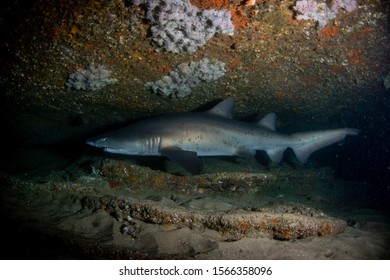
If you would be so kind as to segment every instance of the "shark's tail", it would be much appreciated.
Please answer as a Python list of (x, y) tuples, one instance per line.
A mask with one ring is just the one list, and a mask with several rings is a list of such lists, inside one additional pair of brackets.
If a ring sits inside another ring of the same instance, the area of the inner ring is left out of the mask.
[(290, 147), (292, 148), (298, 159), (302, 163), (306, 163), (311, 154), (316, 151), (320, 149), (330, 145), (338, 142), (342, 140), (348, 135), (356, 136), (360, 131), (359, 129), (347, 128), (342, 129), (326, 130), (306, 132), (299, 133), (295, 133), (291, 135), (293, 143)]

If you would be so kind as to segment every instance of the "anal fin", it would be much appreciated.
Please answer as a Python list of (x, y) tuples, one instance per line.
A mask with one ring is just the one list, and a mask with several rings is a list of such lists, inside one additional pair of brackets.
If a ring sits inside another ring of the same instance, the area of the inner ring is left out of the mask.
[(167, 157), (181, 166), (186, 170), (192, 174), (199, 174), (201, 171), (201, 165), (198, 157), (196, 152), (183, 150), (177, 147), (165, 147), (160, 150), (161, 154)]
[(284, 153), (286, 149), (287, 148), (275, 148), (277, 149), (270, 150), (266, 150), (267, 155), (268, 155), (272, 162), (279, 163), (282, 161)]

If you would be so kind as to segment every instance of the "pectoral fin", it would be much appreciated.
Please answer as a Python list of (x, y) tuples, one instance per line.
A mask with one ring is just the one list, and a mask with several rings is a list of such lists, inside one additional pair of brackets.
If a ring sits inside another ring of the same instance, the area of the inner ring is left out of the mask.
[(161, 154), (167, 157), (171, 160), (175, 162), (184, 168), (184, 169), (193, 174), (199, 174), (201, 171), (201, 165), (196, 152), (188, 151), (175, 147), (165, 147), (160, 150)]

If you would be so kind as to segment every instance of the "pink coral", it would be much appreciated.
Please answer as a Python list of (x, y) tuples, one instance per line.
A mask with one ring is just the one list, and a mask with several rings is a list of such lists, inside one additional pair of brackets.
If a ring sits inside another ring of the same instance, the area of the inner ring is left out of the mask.
[(246, 1), (245, 5), (248, 6), (252, 6), (256, 4), (256, 0), (249, 0), (247, 1)]

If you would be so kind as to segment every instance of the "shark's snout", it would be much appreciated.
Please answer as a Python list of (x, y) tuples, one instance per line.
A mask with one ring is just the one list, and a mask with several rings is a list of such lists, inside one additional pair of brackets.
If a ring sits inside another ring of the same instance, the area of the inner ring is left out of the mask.
[(95, 145), (94, 141), (90, 140), (87, 140), (85, 143), (88, 145), (95, 146)]
[(107, 138), (91, 138), (93, 139), (88, 139), (86, 142), (86, 144), (97, 147), (102, 147), (106, 146), (104, 144), (107, 140)]

